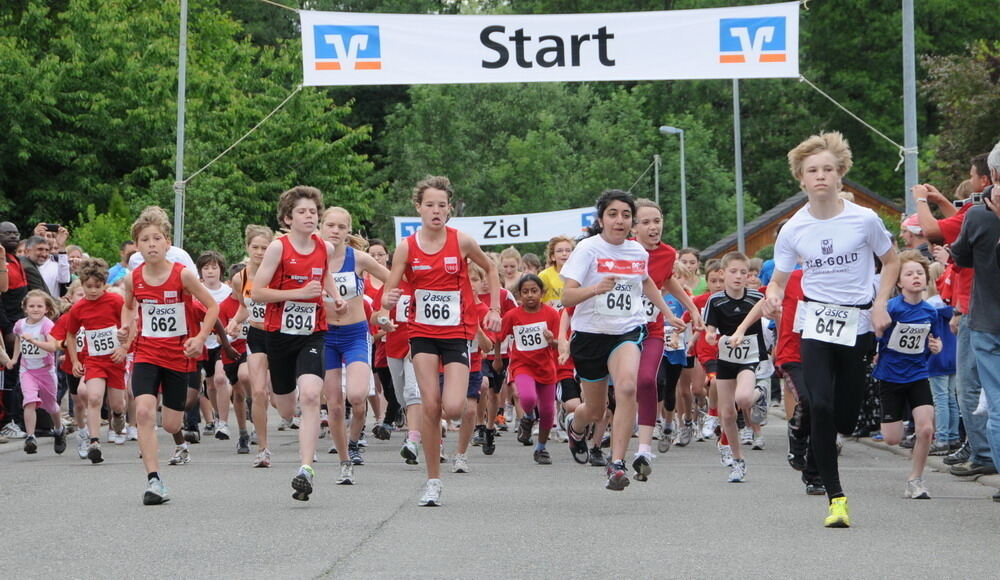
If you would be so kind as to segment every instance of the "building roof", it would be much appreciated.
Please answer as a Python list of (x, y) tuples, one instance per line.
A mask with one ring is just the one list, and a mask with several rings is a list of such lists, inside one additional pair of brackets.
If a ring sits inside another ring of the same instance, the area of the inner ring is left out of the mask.
[[(748, 237), (784, 216), (805, 205), (807, 198), (807, 194), (801, 191), (778, 203), (744, 226), (744, 238)], [(844, 189), (855, 191), (879, 203), (902, 213), (904, 209), (894, 202), (849, 179), (843, 179)], [(701, 251), (701, 256), (716, 256), (725, 249), (737, 244), (737, 232), (733, 232)]]

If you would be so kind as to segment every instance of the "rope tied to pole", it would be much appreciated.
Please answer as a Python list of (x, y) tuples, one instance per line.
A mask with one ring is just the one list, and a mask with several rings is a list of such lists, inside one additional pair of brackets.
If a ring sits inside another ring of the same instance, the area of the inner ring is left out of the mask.
[(655, 159), (650, 164), (627, 190), (630, 194), (633, 189), (642, 179), (649, 172), (651, 168), (653, 168), (656, 163)]
[(297, 94), (302, 90), (303, 85), (299, 84), (291, 93), (258, 123), (232, 144), (213, 159), (182, 181), (175, 183), (174, 189), (177, 190), (177, 185), (186, 186), (191, 180), (210, 167), (245, 140), (280, 110)]
[(894, 170), (898, 172), (905, 160), (905, 156), (909, 154), (917, 155), (918, 151), (917, 147), (908, 148), (898, 143), (848, 109), (805, 77), (800, 74), (799, 81), (804, 82), (843, 111), (876, 134), (897, 148), (899, 156), (899, 161)]
[(269, 0), (257, 0), (263, 3), (267, 4), (287, 10), (294, 12), (298, 12), (299, 10), (295, 8), (291, 7)]

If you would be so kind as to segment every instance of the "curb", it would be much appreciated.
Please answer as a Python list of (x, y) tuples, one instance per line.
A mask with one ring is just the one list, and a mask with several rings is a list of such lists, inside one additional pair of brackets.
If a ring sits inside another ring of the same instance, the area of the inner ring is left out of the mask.
[[(868, 447), (888, 452), (898, 456), (910, 459), (911, 453), (909, 449), (905, 449), (898, 446), (891, 446), (883, 442), (873, 440), (869, 438), (863, 438), (845, 437), (845, 441), (855, 442)], [(958, 478), (977, 482), (982, 485), (1000, 489), (1000, 474), (996, 475), (982, 476), (974, 478)], [(927, 466), (938, 472), (945, 473), (949, 473), (949, 466), (943, 463), (943, 457), (939, 456), (929, 456), (927, 460)], [(782, 407), (776, 408), (773, 407), (769, 409), (769, 414), (780, 419), (785, 420), (785, 414)]]

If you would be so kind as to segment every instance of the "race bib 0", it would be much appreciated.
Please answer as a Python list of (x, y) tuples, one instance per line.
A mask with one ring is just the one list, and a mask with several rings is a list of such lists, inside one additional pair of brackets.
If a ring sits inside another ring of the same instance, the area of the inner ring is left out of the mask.
[(172, 304), (142, 304), (143, 321), (142, 326), (144, 336), (152, 338), (170, 338), (188, 335), (188, 331), (183, 302)]
[(354, 272), (341, 272), (332, 274), (334, 283), (339, 297), (344, 300), (348, 300), (357, 297), (361, 294), (357, 281), (357, 277)]
[(120, 345), (117, 336), (118, 329), (114, 325), (103, 329), (86, 331), (86, 339), (88, 354), (92, 356), (104, 356), (112, 354)]
[(409, 311), (412, 301), (412, 295), (401, 295), (398, 300), (395, 309), (395, 320), (398, 322), (407, 322), (409, 315)]
[(855, 346), (860, 314), (859, 308), (848, 307), (812, 302), (801, 302), (799, 308), (804, 308), (805, 314), (802, 325), (802, 339), (809, 339), (846, 346)]
[(743, 338), (739, 345), (730, 344), (729, 337), (724, 336), (720, 338), (718, 345), (719, 349), (719, 360), (737, 364), (751, 364), (759, 362), (760, 358), (759, 353), (759, 346), (757, 335), (748, 335)]
[(416, 303), (415, 322), (435, 326), (457, 326), (461, 324), (460, 307), (460, 291), (418, 290), (413, 293)]
[(296, 301), (286, 301), (283, 305), (280, 332), (284, 334), (297, 335), (308, 335), (314, 333), (317, 308), (317, 303), (294, 302)]
[(21, 346), (20, 351), (22, 359), (45, 359), (46, 353), (36, 345), (32, 344), (25, 339), (28, 337), (22, 336), (20, 342)]
[(547, 328), (545, 321), (524, 325), (515, 325), (513, 328), (513, 335), (518, 351), (525, 352), (540, 350), (548, 346), (544, 336), (544, 332)]
[(926, 344), (926, 340), (930, 332), (931, 325), (928, 323), (919, 324), (897, 323), (894, 328), (890, 336), (887, 346), (890, 349), (905, 354), (920, 354), (924, 352)]
[(256, 302), (251, 299), (247, 298), (246, 302), (246, 306), (249, 312), (248, 321), (259, 325), (264, 323), (266, 308), (266, 304)]
[(635, 282), (616, 282), (615, 287), (611, 290), (595, 297), (596, 302), (595, 306), (595, 310), (598, 314), (606, 316), (623, 317), (627, 317), (632, 316), (636, 309), (641, 307), (641, 303), (637, 295), (634, 291), (634, 286)]
[(659, 315), (659, 311), (651, 301), (644, 295), (642, 297), (642, 305), (644, 313), (645, 318), (648, 323), (652, 323), (656, 321)]

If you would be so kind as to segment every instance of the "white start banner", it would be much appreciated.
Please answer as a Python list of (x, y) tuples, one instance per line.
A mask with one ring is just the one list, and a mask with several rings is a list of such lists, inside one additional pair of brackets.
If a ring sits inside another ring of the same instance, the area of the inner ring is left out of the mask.
[[(583, 208), (547, 212), (491, 216), (465, 217), (450, 218), (447, 225), (472, 237), (481, 245), (514, 244), (536, 242), (546, 242), (556, 235), (565, 235), (575, 238), (580, 236), (594, 221), (596, 213), (594, 206)], [(421, 221), (419, 217), (398, 217), (394, 217), (396, 246), (405, 238), (415, 233), (421, 228)]]
[(530, 15), (420, 15), (300, 11), (303, 54), (304, 82), (305, 86), (580, 81), (603, 81), (798, 77), (799, 1), (782, 3), (710, 9), (588, 14)]

